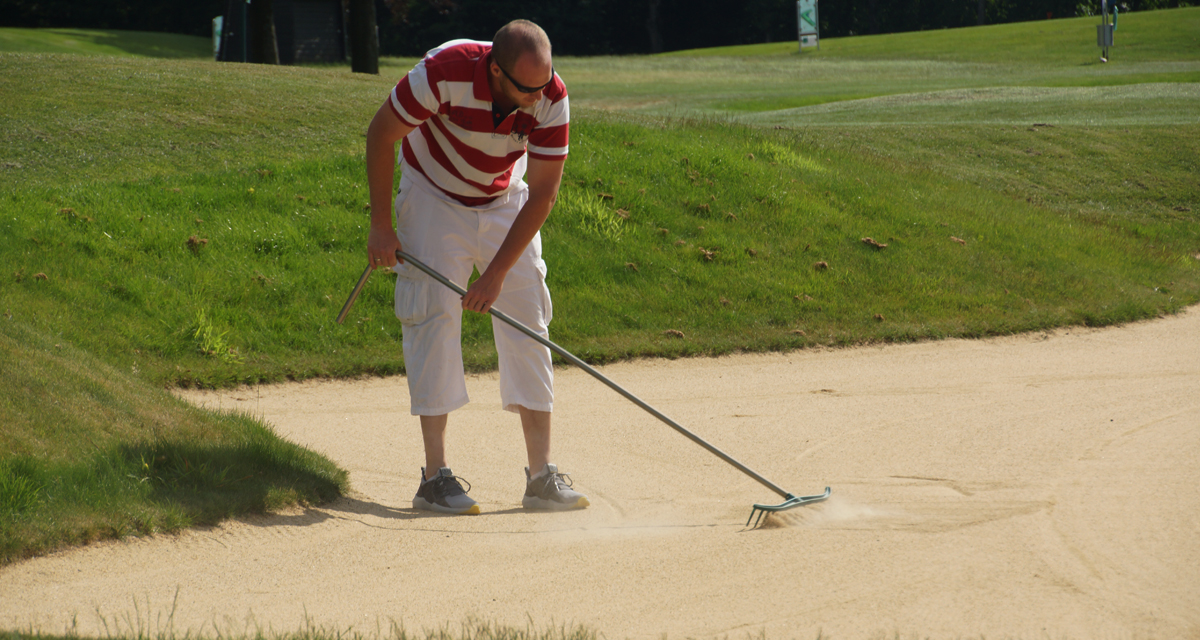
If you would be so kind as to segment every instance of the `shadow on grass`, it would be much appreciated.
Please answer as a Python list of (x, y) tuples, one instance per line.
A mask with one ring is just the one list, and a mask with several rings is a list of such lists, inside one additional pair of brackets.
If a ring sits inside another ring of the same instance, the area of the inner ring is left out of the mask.
[(175, 506), (182, 509), (195, 524), (210, 524), (225, 518), (248, 513), (260, 513), (295, 504), (303, 505), (325, 503), (340, 497), (345, 484), (345, 475), (320, 457), (291, 443), (251, 431), (245, 441), (236, 443), (180, 442), (158, 442), (121, 447), (119, 456), (135, 481), (149, 488), (146, 499), (166, 507)]
[(203, 58), (211, 60), (211, 41), (205, 38), (188, 37), (165, 33), (115, 30), (93, 30), (47, 29), (46, 31), (65, 38), (89, 42), (95, 45), (116, 49), (131, 55), (158, 58), (189, 59)]
[[(275, 437), (260, 426), (238, 434), (244, 439), (237, 443), (169, 442), (123, 445), (79, 460), (53, 461), (31, 457), (7, 460), (0, 464), (0, 565), (67, 547), (104, 540), (175, 531), (198, 525), (214, 525), (225, 519), (275, 510), (290, 506), (328, 503), (342, 495), (347, 485), (345, 473), (317, 454)], [(294, 518), (290, 524), (313, 524), (320, 521), (311, 517), (306, 521)]]

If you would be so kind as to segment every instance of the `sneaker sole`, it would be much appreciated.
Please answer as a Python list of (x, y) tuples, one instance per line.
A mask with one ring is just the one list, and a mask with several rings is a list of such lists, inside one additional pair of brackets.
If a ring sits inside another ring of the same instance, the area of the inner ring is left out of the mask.
[(591, 505), (587, 498), (582, 496), (572, 503), (563, 503), (542, 499), (535, 496), (524, 496), (522, 501), (523, 507), (527, 509), (550, 510), (571, 510), (582, 509)]
[(480, 506), (476, 503), (464, 509), (457, 509), (440, 505), (435, 503), (431, 503), (422, 498), (415, 498), (413, 501), (413, 508), (415, 509), (445, 513), (457, 515), (476, 515), (480, 514)]

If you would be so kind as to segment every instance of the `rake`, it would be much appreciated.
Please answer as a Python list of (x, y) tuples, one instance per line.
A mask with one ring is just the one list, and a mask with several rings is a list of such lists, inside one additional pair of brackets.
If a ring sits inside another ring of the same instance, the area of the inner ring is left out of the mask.
[[(788, 492), (684, 427), (608, 378), (580, 359), (555, 343), (541, 336), (523, 324), (493, 307), (489, 313), (550, 349), (697, 444), (784, 498), (781, 504), (754, 504), (746, 525), (757, 527), (767, 513), (782, 511), (825, 500), (832, 494), (828, 486), (822, 494), (799, 496)], [(438, 272), (402, 250), (396, 250), (396, 257), (411, 264), (461, 296), (465, 296), (467, 291)], [(367, 266), (338, 316), (336, 321), (341, 325), (375, 267)]]

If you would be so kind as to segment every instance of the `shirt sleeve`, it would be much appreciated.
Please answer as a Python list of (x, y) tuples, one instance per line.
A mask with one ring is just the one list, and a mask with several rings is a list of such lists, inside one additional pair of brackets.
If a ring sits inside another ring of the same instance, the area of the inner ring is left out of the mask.
[(528, 145), (528, 153), (531, 158), (543, 160), (564, 160), (568, 154), (569, 140), (569, 101), (561, 81), (556, 77), (556, 94), (537, 117), (538, 123), (530, 135)]
[(427, 68), (426, 60), (422, 60), (395, 86), (391, 93), (389, 102), (396, 116), (408, 126), (417, 127), (437, 112), (441, 101), (436, 74)]

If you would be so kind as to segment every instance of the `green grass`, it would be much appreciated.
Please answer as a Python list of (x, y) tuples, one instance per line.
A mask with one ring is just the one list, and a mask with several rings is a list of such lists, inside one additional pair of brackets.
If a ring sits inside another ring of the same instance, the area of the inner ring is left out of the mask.
[(199, 58), (212, 59), (213, 53), (211, 38), (161, 33), (111, 30), (60, 29), (31, 29), (0, 27), (0, 53), (18, 52), (23, 53), (57, 53), (89, 55), (153, 57), (173, 59), (188, 58)]
[[(901, 36), (872, 55), (859, 39), (845, 39), (845, 56), (828, 40), (819, 56), (790, 54), (559, 59), (555, 64), (573, 92), (572, 148), (560, 200), (543, 233), (556, 309), (552, 338), (591, 363), (640, 356), (677, 356), (1006, 334), (1073, 324), (1104, 325), (1171, 313), (1200, 299), (1200, 102), (1194, 76), (1200, 66), (1193, 30), (1169, 30), (1153, 48), (1103, 66), (1085, 59), (1073, 35), (1048, 37), (1046, 58), (1001, 55), (1005, 42), (1029, 40), (1058, 21)], [(391, 312), (391, 276), (374, 276), (344, 326), (333, 321), (361, 268), (368, 215), (361, 140), (368, 120), (412, 60), (386, 60), (382, 77), (352, 74), (340, 65), (304, 68), (52, 53), (0, 53), (0, 334), (5, 353), (0, 421), (16, 426), (0, 435), (0, 505), (8, 558), (91, 538), (166, 529), (289, 501), (320, 501), (346, 482), (330, 464), (275, 440), (252, 420), (191, 410), (157, 389), (175, 385), (224, 386), (245, 382), (403, 372), (399, 327)], [(469, 313), (464, 326), (465, 364), (474, 371), (496, 366), (488, 320)], [(1193, 24), (1200, 12), (1193, 9), (1130, 15), (1120, 23), (1133, 48), (1139, 24)], [(979, 49), (927, 59), (950, 36)], [(55, 478), (90, 478), (77, 496)], [(54, 531), (46, 522), (82, 522)]]

